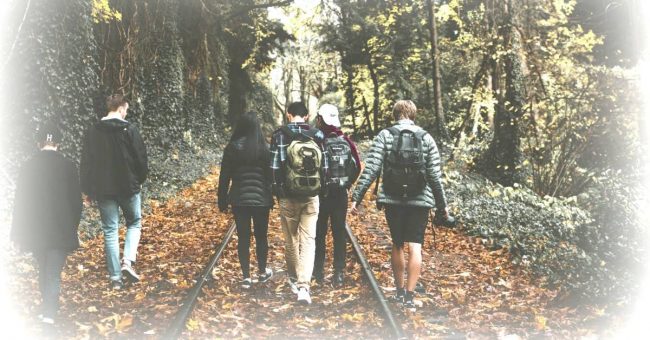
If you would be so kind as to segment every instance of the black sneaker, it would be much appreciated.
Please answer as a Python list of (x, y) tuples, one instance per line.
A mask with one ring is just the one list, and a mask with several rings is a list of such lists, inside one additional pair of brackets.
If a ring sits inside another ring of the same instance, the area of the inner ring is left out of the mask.
[(123, 284), (122, 280), (111, 280), (111, 289), (114, 290), (121, 290), (124, 288), (124, 284)]
[(241, 287), (244, 289), (250, 289), (252, 286), (252, 282), (251, 278), (244, 278), (241, 283)]
[(336, 271), (334, 274), (332, 281), (333, 286), (335, 287), (339, 287), (343, 285), (344, 281), (344, 276), (343, 272), (340, 271)]
[(122, 274), (128, 279), (132, 282), (138, 282), (140, 279), (138, 275), (133, 268), (131, 264), (125, 261), (122, 263), (121, 270)]
[(273, 272), (270, 268), (266, 268), (264, 273), (260, 274), (258, 274), (258, 282), (262, 283), (266, 282), (272, 278), (273, 276)]
[(314, 272), (312, 275), (312, 280), (319, 284), (322, 284), (324, 280), (324, 276), (322, 272), (318, 272), (314, 271)]
[(404, 302), (405, 288), (396, 288), (396, 290), (395, 295), (392, 296), (392, 300), (395, 302), (402, 303)]
[(415, 292), (422, 294), (426, 293), (426, 290), (423, 284), (419, 282), (416, 283)]
[(413, 311), (415, 311), (416, 307), (414, 299), (414, 292), (412, 292), (406, 291), (404, 295), (404, 300), (403, 304), (404, 308)]

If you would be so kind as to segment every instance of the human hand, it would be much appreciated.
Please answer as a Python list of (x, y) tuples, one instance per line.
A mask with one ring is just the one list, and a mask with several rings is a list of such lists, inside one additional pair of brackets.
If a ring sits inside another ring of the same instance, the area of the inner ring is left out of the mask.
[(85, 195), (83, 195), (83, 203), (85, 207), (90, 207), (92, 204), (92, 200), (89, 196)]
[(358, 203), (356, 202), (352, 202), (352, 204), (350, 208), (350, 212), (354, 215), (357, 215), (359, 212), (357, 207)]
[(450, 227), (454, 227), (456, 223), (456, 221), (454, 217), (450, 215), (447, 208), (443, 209), (445, 210), (437, 210), (435, 213), (434, 224), (435, 224), (439, 226)]

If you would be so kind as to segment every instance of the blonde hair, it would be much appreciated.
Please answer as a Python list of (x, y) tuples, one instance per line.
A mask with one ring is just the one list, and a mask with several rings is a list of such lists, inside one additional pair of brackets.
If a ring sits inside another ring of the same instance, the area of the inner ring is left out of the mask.
[(416, 115), (417, 109), (415, 104), (410, 100), (399, 100), (394, 104), (393, 111), (393, 115), (395, 120), (404, 119), (404, 118), (414, 120)]

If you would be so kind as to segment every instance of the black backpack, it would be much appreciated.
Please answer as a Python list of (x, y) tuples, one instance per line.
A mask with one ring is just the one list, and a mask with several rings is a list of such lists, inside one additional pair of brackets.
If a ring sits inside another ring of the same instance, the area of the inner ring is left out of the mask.
[(392, 134), (393, 138), (392, 148), (388, 153), (385, 160), (383, 179), (383, 188), (385, 193), (390, 196), (406, 198), (417, 196), (423, 193), (426, 183), (426, 166), (423, 147), (423, 138), (428, 133), (424, 130), (420, 130), (416, 132), (406, 129), (399, 130), (397, 127), (392, 127), (387, 130)]
[(333, 133), (326, 138), (324, 143), (329, 163), (329, 173), (327, 177), (327, 184), (332, 186), (339, 187), (348, 188), (352, 185), (353, 178), (357, 170), (357, 166), (355, 161), (352, 156), (351, 147), (343, 136), (339, 136)]

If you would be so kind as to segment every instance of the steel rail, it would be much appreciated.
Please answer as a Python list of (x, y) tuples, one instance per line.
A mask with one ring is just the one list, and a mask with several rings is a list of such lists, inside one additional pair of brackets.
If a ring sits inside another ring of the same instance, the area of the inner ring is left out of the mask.
[(237, 225), (233, 222), (226, 233), (222, 242), (204, 269), (200, 277), (189, 292), (179, 310), (161, 338), (166, 339), (174, 340), (179, 338), (185, 328), (187, 320), (190, 316), (202, 291), (202, 286), (212, 278), (211, 274), (213, 269), (216, 265), (233, 235)]
[(360, 246), (349, 225), (346, 223), (345, 228), (354, 250), (356, 256), (360, 263), (364, 273), (379, 303), (385, 318), (388, 322), (394, 334), (396, 339), (407, 339), (401, 326), (395, 318), (393, 313), (381, 288), (378, 283), (370, 265), (366, 259)]

